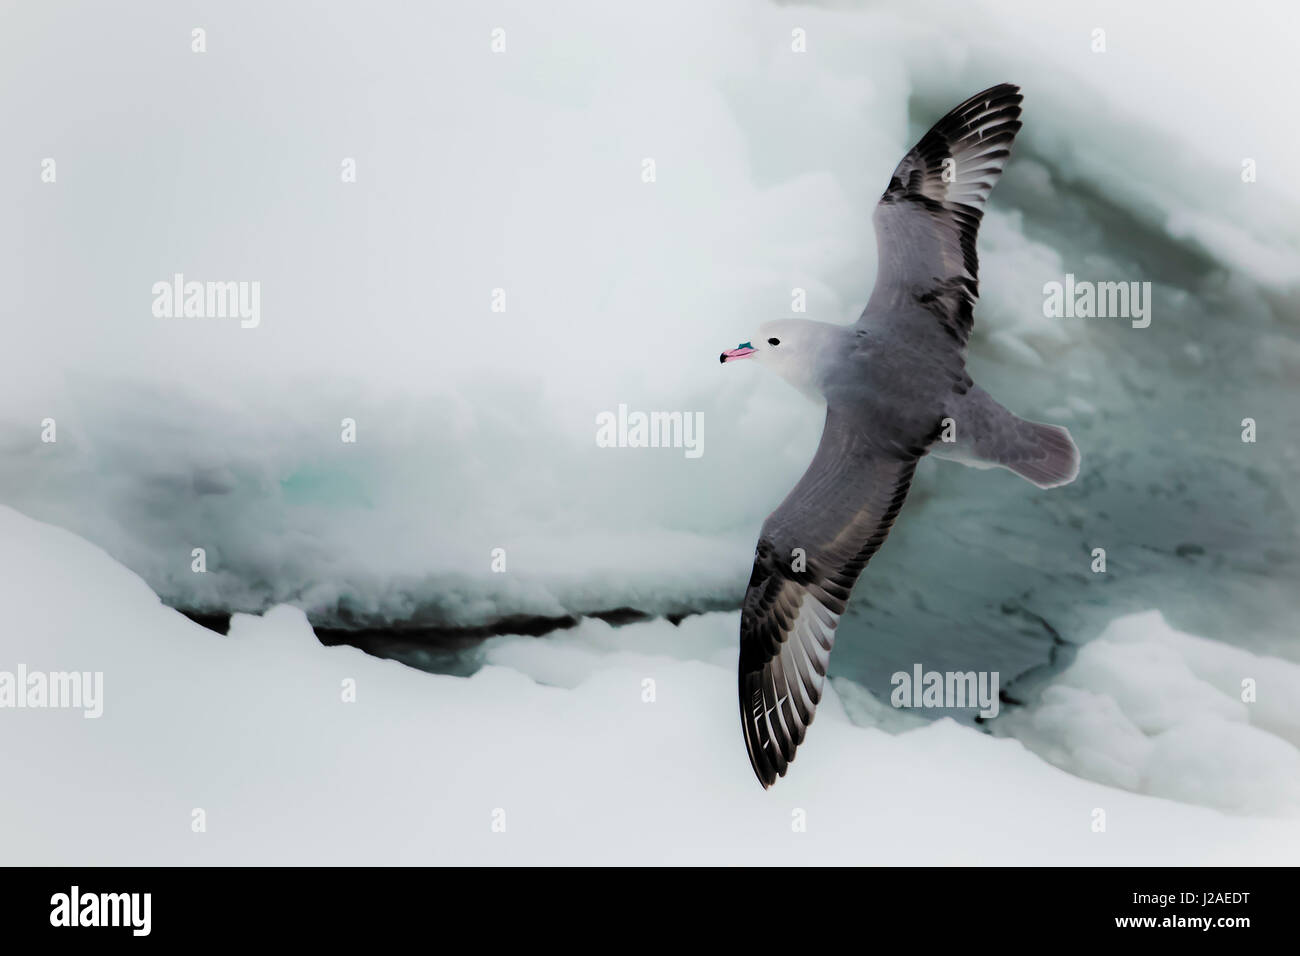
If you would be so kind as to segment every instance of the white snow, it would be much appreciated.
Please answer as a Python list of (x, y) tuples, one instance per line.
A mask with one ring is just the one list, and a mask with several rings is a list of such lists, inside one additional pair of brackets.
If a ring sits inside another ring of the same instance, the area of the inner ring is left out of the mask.
[[(1101, 786), (1056, 769), (1019, 745), (943, 721), (896, 735), (850, 724), (833, 689), (790, 775), (766, 793), (754, 781), (740, 741), (729, 642), (735, 615), (710, 615), (679, 631), (661, 622), (613, 630), (588, 624), (564, 643), (500, 641), (487, 652), (497, 661), (469, 679), (434, 676), (315, 640), (301, 611), (283, 605), (259, 617), (238, 616), (225, 640), (166, 608), (139, 578), (75, 535), (0, 507), (0, 607), (5, 608), (0, 667), (104, 672), (104, 714), (92, 721), (73, 711), (0, 710), (6, 781), (0, 792), (0, 862), (54, 864), (237, 863), (907, 863), (1295, 863), (1300, 857), (1300, 821), (1232, 815)], [(1191, 648), (1187, 666), (1213, 680), (1224, 660)], [(357, 702), (341, 701), (342, 681), (356, 680)], [(195, 808), (206, 812), (206, 832), (190, 829)], [(1093, 832), (1096, 810), (1105, 811), (1106, 832)], [(670, 657), (689, 643), (696, 661)], [(654, 681), (654, 701), (643, 701), (647, 679)]]
[(1131, 790), (1235, 811), (1300, 814), (1300, 665), (1179, 632), (1168, 625), (1158, 610), (1119, 618), (1079, 651), (1075, 662), (1045, 690), (1041, 701), (1027, 709), (1009, 713), (995, 725), (997, 732), (1013, 735), (1058, 766), (1085, 777)]

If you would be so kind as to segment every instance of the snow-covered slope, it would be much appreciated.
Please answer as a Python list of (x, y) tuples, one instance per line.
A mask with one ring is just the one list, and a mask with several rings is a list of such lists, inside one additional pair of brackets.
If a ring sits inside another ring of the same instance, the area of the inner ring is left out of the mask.
[(1013, 735), (1057, 765), (1091, 779), (1134, 790), (1235, 811), (1300, 814), (1300, 665), (1176, 631), (1155, 611), (1125, 616), (1111, 623), (1043, 693), (1031, 707), (1013, 711), (993, 725), (995, 732)]
[[(1300, 859), (1300, 821), (1235, 816), (1117, 790), (1071, 776), (1010, 741), (941, 721), (896, 736), (849, 723), (833, 692), (789, 777), (767, 793), (754, 782), (738, 737), (732, 672), (723, 636), (734, 633), (734, 615), (711, 615), (681, 632), (664, 623), (628, 626), (626, 650), (585, 653), (573, 644), (496, 645), (496, 663), (469, 679), (430, 675), (344, 647), (319, 646), (300, 611), (281, 605), (260, 618), (239, 615), (224, 640), (163, 606), (142, 580), (75, 535), (0, 507), (0, 669), (103, 671), (105, 708), (97, 720), (72, 710), (0, 710), (5, 785), (0, 788), (0, 863), (110, 863), (577, 862), (644, 863), (1293, 863)], [(699, 641), (696, 661), (655, 654), (656, 647), (681, 655), (692, 634)], [(552, 654), (553, 686), (534, 681)], [(341, 689), (345, 680), (356, 681), (356, 702), (343, 703)], [(192, 832), (194, 809), (205, 811), (206, 832)], [(1105, 812), (1105, 832), (1094, 832), (1097, 809)]]

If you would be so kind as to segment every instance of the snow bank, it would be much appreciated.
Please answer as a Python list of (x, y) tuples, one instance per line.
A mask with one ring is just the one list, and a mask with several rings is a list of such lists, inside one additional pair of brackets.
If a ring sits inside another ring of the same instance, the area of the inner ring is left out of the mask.
[(1158, 610), (1119, 618), (1079, 651), (1076, 661), (1045, 689), (1035, 706), (1009, 713), (994, 725), (996, 732), (1012, 735), (1056, 765), (1084, 777), (1139, 792), (1241, 812), (1300, 813), (1300, 665), (1179, 632), (1168, 625)]
[[(343, 647), (323, 648), (298, 610), (279, 606), (261, 617), (238, 616), (224, 640), (166, 608), (139, 578), (75, 535), (0, 507), (0, 601), (5, 610), (0, 668), (103, 671), (106, 701), (99, 720), (66, 710), (0, 710), (0, 747), (6, 755), (6, 786), (0, 789), (0, 861), (7, 863), (748, 863), (1295, 863), (1300, 845), (1300, 822), (1232, 816), (1085, 782), (1051, 766), (1021, 747), (944, 721), (896, 736), (849, 723), (833, 690), (790, 777), (766, 793), (752, 780), (736, 725), (733, 674), (725, 647), (735, 616), (714, 614), (678, 631), (663, 623), (630, 626), (616, 633), (590, 628), (547, 661), (550, 642), (502, 642), (491, 651), (498, 661), (468, 680), (429, 675)], [(665, 657), (689, 641), (699, 660)], [(190, 828), (196, 807), (206, 812), (206, 832)], [(342, 702), (341, 687), (355, 680), (356, 702)], [(1091, 829), (1096, 809), (1105, 811), (1106, 832)], [(571, 658), (585, 641), (590, 655), (582, 667)]]

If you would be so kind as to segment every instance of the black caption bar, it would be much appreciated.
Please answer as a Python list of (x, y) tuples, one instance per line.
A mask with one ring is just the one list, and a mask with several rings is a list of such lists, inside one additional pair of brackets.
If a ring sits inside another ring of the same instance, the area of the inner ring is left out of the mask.
[(444, 932), (454, 925), (498, 928), (534, 925), (556, 932), (565, 912), (577, 921), (570, 929), (587, 937), (612, 919), (631, 920), (653, 934), (698, 920), (735, 922), (737, 900), (768, 898), (767, 915), (774, 924), (795, 925), (814, 916), (810, 911), (788, 924), (780, 900), (813, 892), (818, 916), (829, 925), (851, 920), (868, 942), (877, 934), (921, 926), (927, 940), (968, 940), (996, 925), (999, 934), (1052, 929), (1069, 939), (1128, 936), (1147, 941), (1201, 937), (1230, 944), (1258, 932), (1274, 934), (1291, 924), (1294, 871), (1285, 869), (992, 869), (970, 868), (898, 870), (780, 868), (719, 873), (700, 870), (599, 873), (576, 868), (557, 874), (525, 869), (487, 870), (268, 868), (53, 868), (1, 868), (0, 916), (7, 940), (52, 941), (75, 936), (78, 943), (167, 941), (238, 942), (280, 936), (299, 942), (369, 940), (399, 932)]

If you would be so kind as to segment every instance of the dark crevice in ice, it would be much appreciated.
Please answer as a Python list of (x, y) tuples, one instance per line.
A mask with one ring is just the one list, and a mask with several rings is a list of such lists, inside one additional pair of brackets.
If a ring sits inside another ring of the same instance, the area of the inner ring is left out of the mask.
[(200, 610), (179, 607), (174, 608), (195, 623), (223, 636), (228, 634), (232, 614), (227, 611), (220, 611)]
[[(577, 626), (583, 617), (597, 618), (615, 627), (652, 620), (659, 616), (629, 605), (579, 614), (547, 615), (508, 615), (486, 624), (473, 626), (435, 625), (399, 620), (383, 622), (343, 623), (333, 616), (327, 622), (311, 621), (315, 635), (324, 646), (351, 645), (375, 657), (393, 659), (425, 671), (465, 676), (477, 670), (479, 663), (466, 653), (489, 638), (509, 635), (539, 637)], [(223, 636), (228, 634), (233, 611), (170, 605), (192, 621)], [(687, 617), (717, 608), (679, 611), (661, 616), (675, 626)]]

